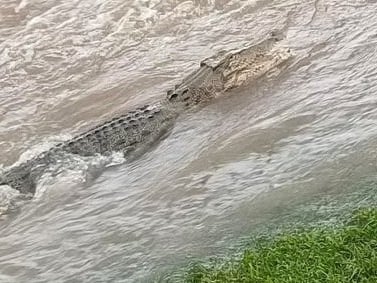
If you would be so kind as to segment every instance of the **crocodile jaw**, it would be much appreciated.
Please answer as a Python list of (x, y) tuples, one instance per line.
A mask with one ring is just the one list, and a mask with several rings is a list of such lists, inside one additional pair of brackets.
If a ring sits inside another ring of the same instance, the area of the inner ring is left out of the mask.
[(282, 64), (289, 60), (293, 55), (289, 48), (281, 48), (273, 50), (264, 55), (257, 57), (250, 61), (246, 60), (233, 60), (229, 62), (231, 62), (223, 72), (224, 80), (225, 81), (224, 86), (224, 91), (252, 82), (271, 71), (277, 68)]

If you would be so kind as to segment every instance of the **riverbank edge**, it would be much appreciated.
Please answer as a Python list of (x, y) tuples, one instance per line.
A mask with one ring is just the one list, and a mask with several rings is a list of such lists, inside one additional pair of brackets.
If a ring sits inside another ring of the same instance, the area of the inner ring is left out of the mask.
[(203, 282), (252, 282), (256, 283), (265, 282), (377, 282), (377, 206), (355, 210), (349, 220), (337, 227), (317, 227), (281, 233), (270, 239), (261, 238), (251, 247), (245, 247), (244, 251), (238, 259), (225, 259), (214, 262), (193, 264), (184, 275), (184, 281), (192, 283)]

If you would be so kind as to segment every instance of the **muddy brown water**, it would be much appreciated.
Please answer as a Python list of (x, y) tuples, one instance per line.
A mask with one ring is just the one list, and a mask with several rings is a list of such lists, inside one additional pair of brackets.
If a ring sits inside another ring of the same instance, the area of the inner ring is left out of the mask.
[[(170, 135), (136, 161), (126, 164), (115, 154), (110, 161), (103, 157), (89, 159), (72, 158), (57, 177), (47, 175), (40, 181), (36, 198), (23, 204), (13, 213), (3, 215), (0, 221), (0, 282), (133, 282), (143, 280), (165, 268), (184, 263), (188, 257), (198, 258), (217, 253), (252, 229), (253, 225), (273, 216), (272, 212), (277, 207), (288, 209), (298, 201), (328, 194), (329, 187), (341, 194), (348, 183), (376, 175), (377, 135), (377, 2), (372, 0), (258, 1), (238, 1), (85, 0), (60, 1), (1, 0), (0, 8), (0, 163), (5, 168), (81, 131), (100, 121), (138, 105), (159, 100), (169, 88), (198, 66), (199, 61), (222, 50), (242, 47), (257, 41), (274, 29), (287, 28), (287, 37), (282, 44), (294, 50), (295, 57), (280, 73), (262, 79), (257, 83), (234, 91), (204, 108), (181, 116)], [(10, 206), (13, 191), (1, 193), (3, 208)]]

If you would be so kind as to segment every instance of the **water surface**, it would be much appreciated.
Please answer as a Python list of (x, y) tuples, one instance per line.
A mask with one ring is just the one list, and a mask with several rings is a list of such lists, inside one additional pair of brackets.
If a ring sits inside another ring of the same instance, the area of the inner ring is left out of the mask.
[[(238, 90), (202, 109), (182, 115), (169, 136), (135, 162), (104, 168), (108, 162), (102, 158), (70, 160), (70, 164), (59, 177), (46, 176), (39, 184), (37, 196), (0, 220), (0, 282), (131, 282), (143, 280), (163, 269), (184, 263), (189, 257), (199, 257), (216, 254), (259, 224), (275, 217), (276, 211), (286, 211), (296, 204), (332, 193), (343, 194), (348, 185), (376, 175), (377, 135), (375, 124), (377, 116), (377, 2), (370, 0), (288, 1), (231, 1), (91, 0), (53, 1), (4, 0), (0, 4), (0, 163), (5, 167), (22, 160), (107, 118), (142, 104), (160, 100), (168, 89), (197, 67), (201, 60), (219, 51), (246, 46), (258, 41), (273, 29), (287, 29), (287, 37), (282, 44), (291, 48), (296, 55), (294, 59), (278, 73)], [(101, 173), (92, 174), (94, 168), (99, 168)], [(3, 193), (3, 203), (9, 194)]]

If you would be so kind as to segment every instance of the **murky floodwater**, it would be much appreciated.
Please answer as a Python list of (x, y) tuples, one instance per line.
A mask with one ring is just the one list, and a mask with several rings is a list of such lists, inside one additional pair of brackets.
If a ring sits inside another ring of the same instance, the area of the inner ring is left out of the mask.
[[(197, 257), (214, 254), (252, 229), (253, 225), (274, 216), (271, 211), (288, 209), (297, 202), (327, 194), (330, 189), (341, 194), (348, 184), (376, 175), (377, 155), (377, 2), (372, 0), (331, 0), (243, 1), (209, 0), (205, 1), (87, 0), (60, 1), (56, 0), (1, 0), (0, 8), (0, 164), (7, 167), (18, 160), (21, 154), (23, 159), (104, 119), (143, 103), (157, 100), (173, 85), (198, 66), (199, 61), (223, 49), (237, 48), (257, 41), (273, 29), (287, 27), (287, 38), (283, 44), (292, 48), (296, 56), (280, 74), (263, 79), (255, 85), (242, 88), (198, 111), (181, 116), (172, 133), (157, 146), (133, 163), (103, 169), (101, 156), (94, 160), (79, 160), (57, 178), (44, 178), (38, 188), (39, 195), (0, 220), (0, 282), (125, 282), (142, 280), (163, 269), (184, 262), (187, 257)], [(100, 167), (102, 174), (90, 174), (92, 167)]]

